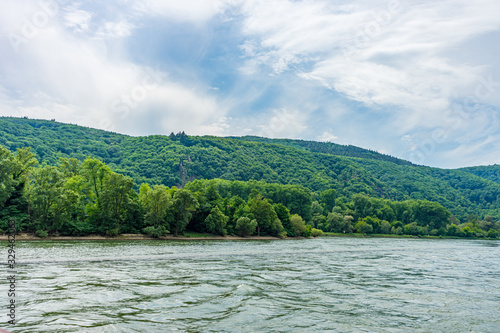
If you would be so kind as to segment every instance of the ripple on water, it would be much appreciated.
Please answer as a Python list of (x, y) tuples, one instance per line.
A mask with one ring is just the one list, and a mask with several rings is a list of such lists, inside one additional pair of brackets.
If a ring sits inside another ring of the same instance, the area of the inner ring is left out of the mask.
[(19, 317), (16, 332), (236, 332), (408, 332), (499, 332), (500, 292), (499, 242), (448, 240), (370, 239), (329, 238), (325, 239), (277, 241), (152, 242), (46, 242), (20, 243)]

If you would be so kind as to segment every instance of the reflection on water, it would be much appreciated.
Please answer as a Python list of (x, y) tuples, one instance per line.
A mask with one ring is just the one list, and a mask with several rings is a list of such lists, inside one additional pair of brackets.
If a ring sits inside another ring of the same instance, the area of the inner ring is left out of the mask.
[(497, 241), (328, 238), (323, 239), (272, 241), (186, 241), (182, 242), (144, 241), (115, 242), (91, 241), (19, 242), (18, 321), (15, 332), (287, 332), (498, 332), (500, 325), (500, 252)]

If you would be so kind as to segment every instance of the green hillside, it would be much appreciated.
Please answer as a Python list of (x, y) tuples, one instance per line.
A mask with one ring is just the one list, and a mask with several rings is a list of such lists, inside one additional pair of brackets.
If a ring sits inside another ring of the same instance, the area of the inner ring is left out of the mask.
[(500, 184), (500, 165), (494, 164), (496, 165), (485, 166), (481, 166), (462, 168), (460, 170), (468, 172), (475, 175), (495, 182)]
[(24, 147), (32, 147), (39, 162), (56, 165), (60, 157), (74, 157), (83, 161), (88, 155), (100, 159), (116, 172), (132, 177), (137, 188), (143, 182), (181, 187), (193, 179), (212, 179), (219, 178), (234, 181), (245, 181), (254, 180), (272, 183), (301, 185), (317, 193), (329, 189), (335, 189), (339, 195), (350, 198), (357, 193), (365, 193), (370, 196), (401, 201), (408, 199), (424, 199), (439, 202), (464, 222), (470, 213), (483, 217), (489, 215), (500, 217), (500, 184), (496, 183), (499, 175), (486, 167), (472, 171), (467, 169), (447, 170), (414, 165), (406, 161), (357, 147), (298, 140), (270, 139), (254, 137), (229, 138), (188, 136), (183, 133), (167, 136), (132, 137), (114, 133), (50, 121), (15, 118), (0, 118), (0, 145), (12, 151)]

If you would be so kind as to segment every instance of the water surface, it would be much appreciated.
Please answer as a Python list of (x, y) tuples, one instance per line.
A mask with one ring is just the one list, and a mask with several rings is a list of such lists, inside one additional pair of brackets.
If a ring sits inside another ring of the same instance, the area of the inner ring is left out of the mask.
[(500, 332), (500, 241), (391, 239), (324, 238), (320, 239), (257, 241), (51, 241), (17, 243), (18, 274), (17, 322), (13, 332), (316, 332)]

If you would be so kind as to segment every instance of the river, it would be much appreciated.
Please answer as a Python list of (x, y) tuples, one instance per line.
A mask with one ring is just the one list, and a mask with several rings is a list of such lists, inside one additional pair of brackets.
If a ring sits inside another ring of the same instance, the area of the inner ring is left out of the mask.
[[(322, 238), (318, 239), (249, 241), (44, 241), (20, 242), (16, 244), (17, 271), (16, 326), (3, 325), (15, 332), (500, 332), (500, 241), (357, 238)], [(7, 284), (3, 283), (2, 294), (7, 295)]]

